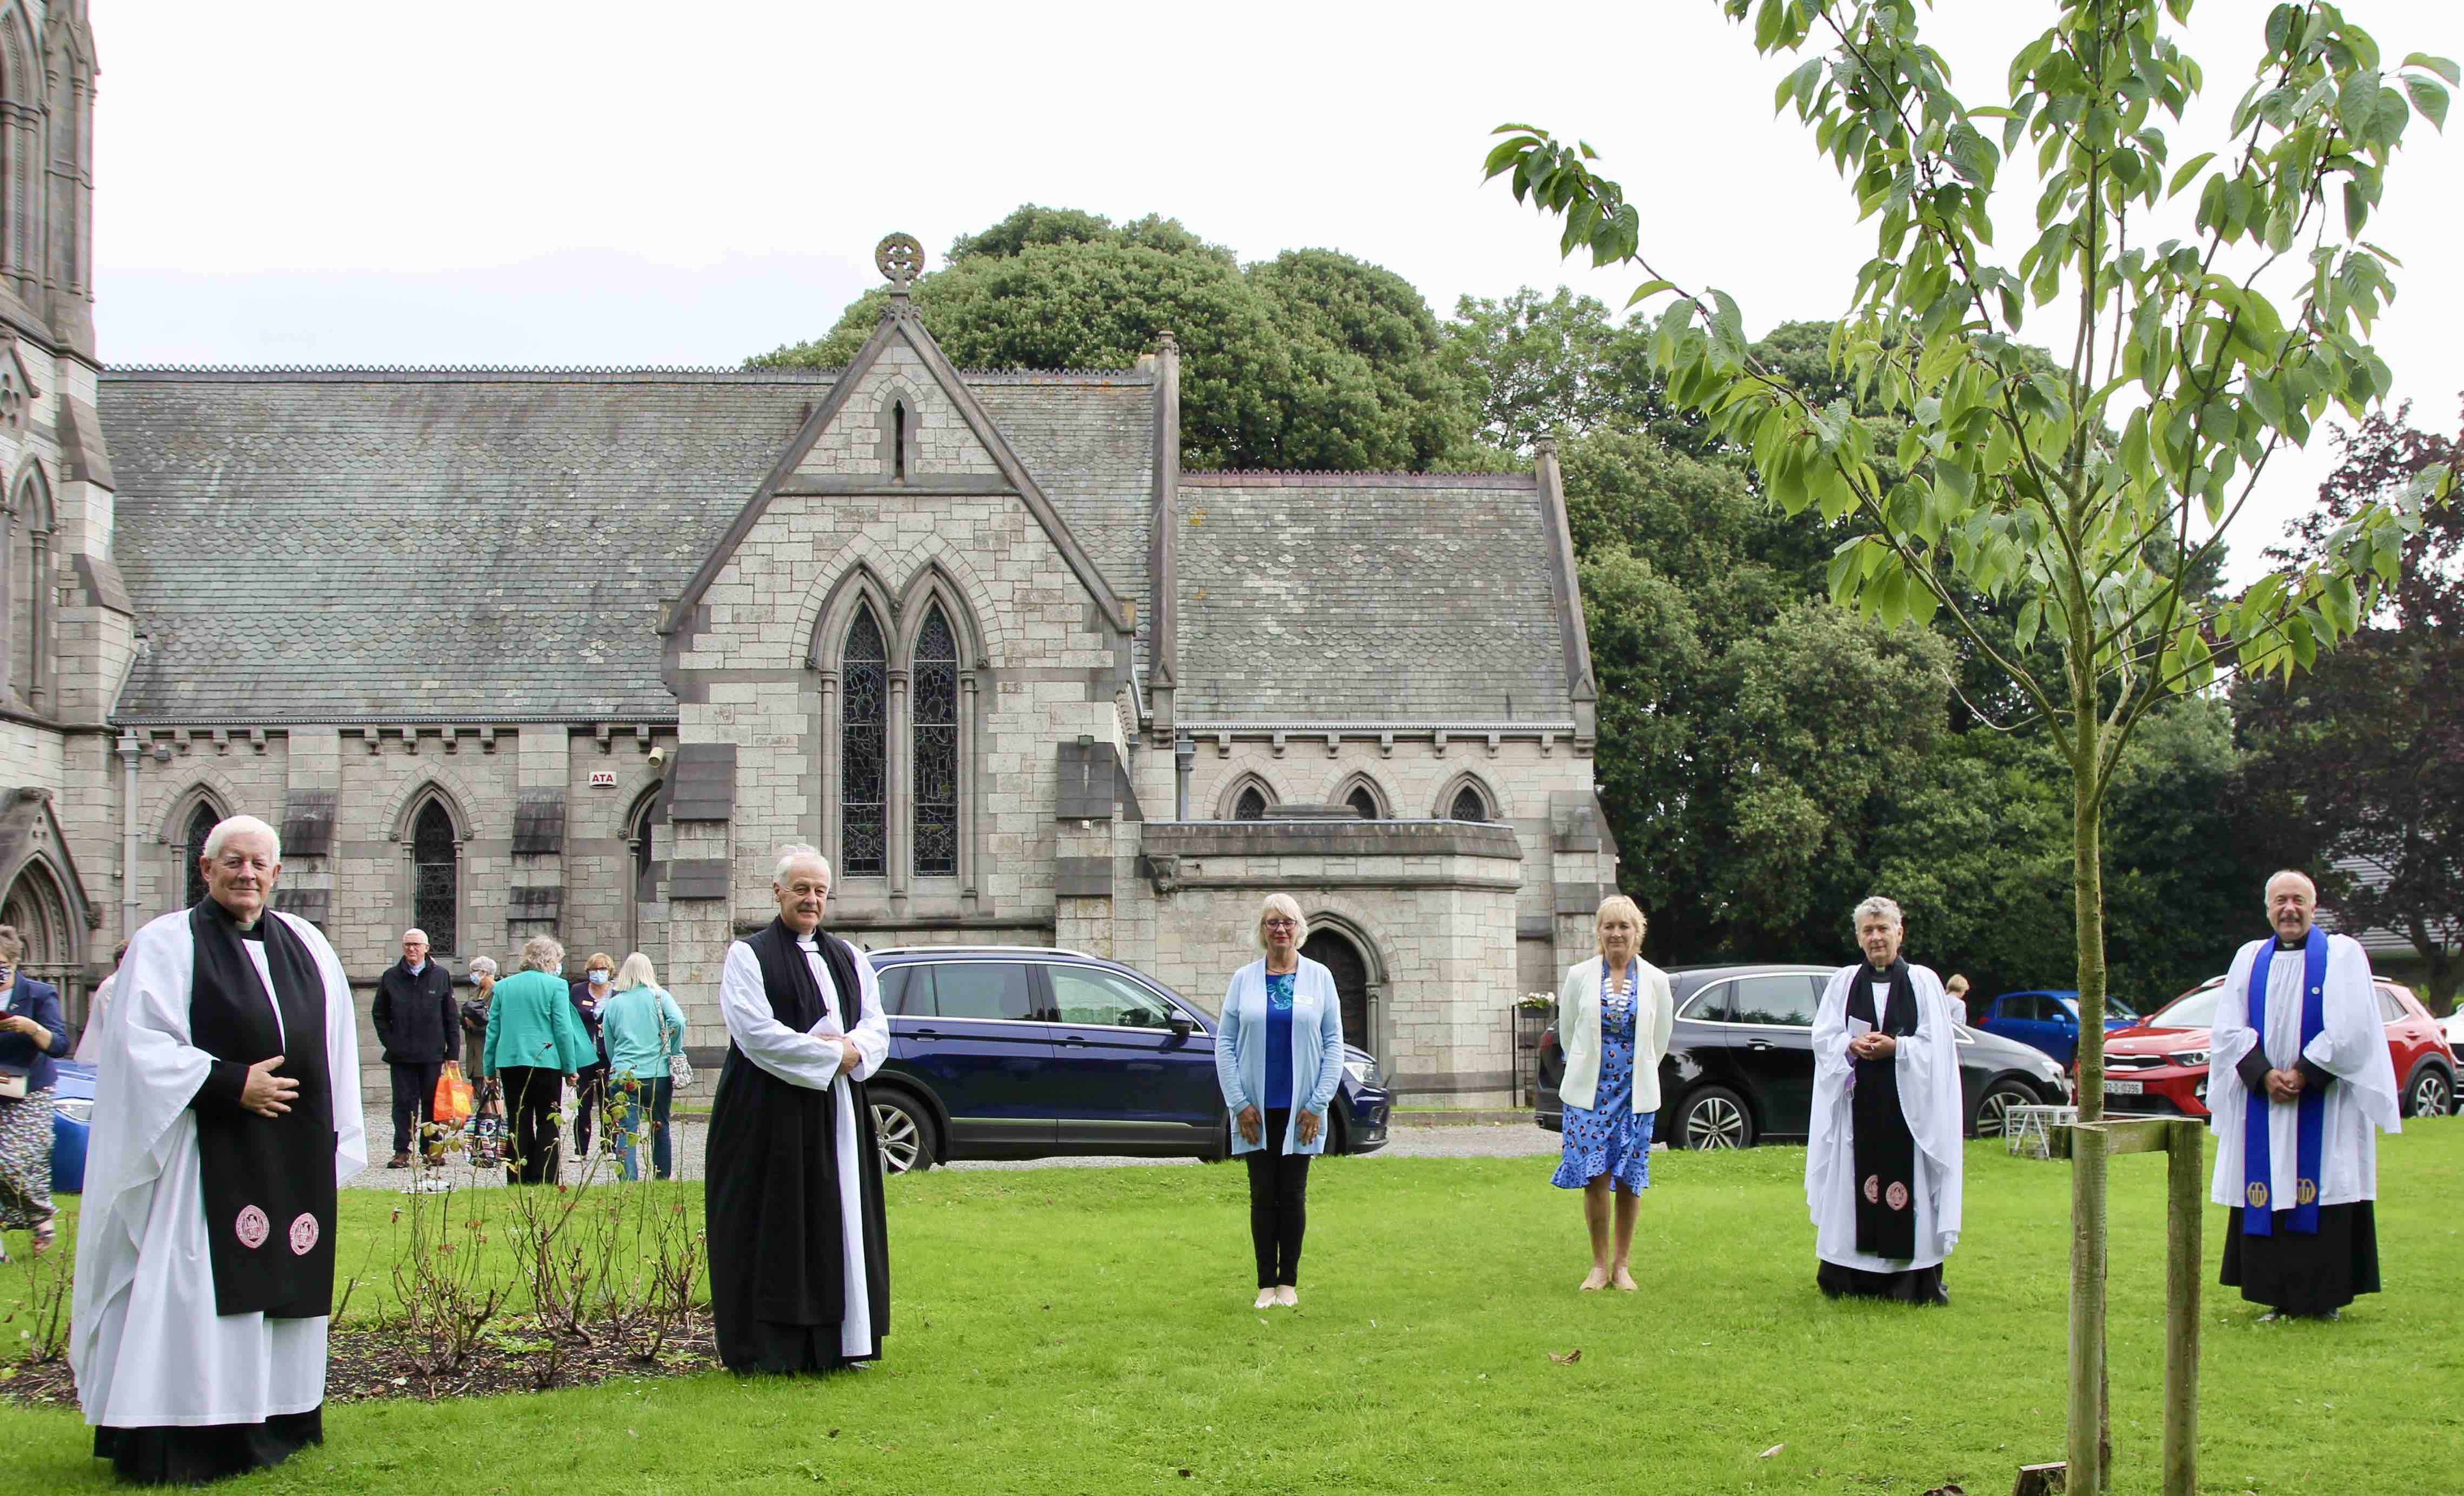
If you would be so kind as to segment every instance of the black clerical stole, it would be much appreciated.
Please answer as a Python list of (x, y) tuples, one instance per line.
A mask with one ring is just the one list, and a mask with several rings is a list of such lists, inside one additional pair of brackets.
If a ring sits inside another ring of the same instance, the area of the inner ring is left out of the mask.
[[(270, 911), (244, 933), (210, 896), (188, 913), (194, 950), (190, 1001), (190, 1043), (215, 1058), (208, 1078), (190, 1104), (197, 1117), (202, 1184), (218, 1313), (260, 1312), (275, 1318), (314, 1318), (331, 1313), (337, 1205), (336, 1139), (326, 1049), (326, 997), (323, 979), (306, 944)], [(249, 1067), (279, 1053), (286, 1058), (277, 1073), (299, 1083), (288, 1111), (279, 1117), (265, 1117), (239, 1105)], [(261, 939), (275, 989), (270, 999), (245, 943)]]
[[(1852, 1059), (1854, 1083), (1851, 1095), (1858, 1252), (1889, 1259), (1909, 1259), (1915, 1257), (1914, 1177), (1917, 1149), (1900, 1102), (1896, 1056), (1873, 1060)], [(1898, 959), (1884, 973), (1861, 964), (1852, 981), (1845, 1013), (1899, 1040), (1917, 1029), (1918, 1010), (1908, 965)], [(1877, 1016), (1871, 991), (1878, 976), (1888, 979), (1889, 995), (1886, 1012)]]

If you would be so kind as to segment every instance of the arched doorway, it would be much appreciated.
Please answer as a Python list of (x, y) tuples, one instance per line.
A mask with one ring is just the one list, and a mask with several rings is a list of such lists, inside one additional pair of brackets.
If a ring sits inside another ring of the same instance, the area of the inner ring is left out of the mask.
[(1339, 998), (1344, 1033), (1348, 1044), (1375, 1052), (1376, 1047), (1370, 1040), (1370, 967), (1359, 948), (1345, 933), (1321, 924), (1311, 930), (1301, 954), (1328, 968)]
[(67, 899), (50, 869), (40, 861), (29, 861), (11, 884), (5, 897), (0, 899), (0, 923), (15, 928), (25, 944), (18, 970), (29, 978), (55, 985), (60, 992), (64, 1017), (73, 1024), (81, 1025), (84, 1018), (83, 973), (77, 950), (77, 940)]

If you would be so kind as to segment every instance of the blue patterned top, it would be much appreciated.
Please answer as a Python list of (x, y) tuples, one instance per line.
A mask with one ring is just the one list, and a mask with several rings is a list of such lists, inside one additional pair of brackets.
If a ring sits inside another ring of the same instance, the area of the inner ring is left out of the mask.
[(1297, 969), (1292, 973), (1265, 975), (1267, 1018), (1265, 1071), (1265, 1110), (1288, 1110), (1292, 1105), (1292, 1024)]

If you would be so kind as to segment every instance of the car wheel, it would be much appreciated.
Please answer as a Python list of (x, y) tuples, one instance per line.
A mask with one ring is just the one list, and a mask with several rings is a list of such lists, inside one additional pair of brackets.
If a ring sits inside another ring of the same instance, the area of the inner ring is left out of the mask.
[(2035, 1105), (2038, 1098), (2022, 1083), (2005, 1079), (1992, 1084), (1978, 1103), (1973, 1118), (1973, 1135), (1982, 1138), (1997, 1138), (2007, 1135), (2010, 1111), (2016, 1107)]
[(875, 1091), (870, 1104), (883, 1168), (886, 1176), (923, 1171), (932, 1167), (936, 1157), (935, 1122), (923, 1106), (899, 1091)]
[(1328, 1131), (1324, 1153), (1331, 1156), (1350, 1154), (1349, 1124), (1344, 1115), (1342, 1100), (1339, 1096), (1328, 1111)]
[(2433, 1060), (2418, 1067), (2404, 1095), (2405, 1114), (2421, 1117), (2437, 1117), (2449, 1115), (2454, 1105), (2454, 1083), (2451, 1073)]
[(1742, 1097), (1722, 1087), (1705, 1087), (1689, 1095), (1680, 1110), (1676, 1140), (1679, 1146), (1691, 1150), (1745, 1148), (1752, 1145), (1755, 1128)]

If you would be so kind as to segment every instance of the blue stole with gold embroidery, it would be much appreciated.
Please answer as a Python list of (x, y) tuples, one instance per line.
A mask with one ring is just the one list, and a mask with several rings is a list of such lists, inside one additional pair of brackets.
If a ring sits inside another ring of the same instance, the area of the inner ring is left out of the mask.
[[(2254, 1097), (2245, 1118), (2245, 1205), (2241, 1228), (2246, 1236), (2273, 1235), (2273, 1211), (2283, 1203), (2272, 1200), (2271, 1116), (2274, 1101), (2263, 1092)], [(2317, 1234), (2323, 1138), (2323, 1092), (2318, 1088), (2305, 1086), (2297, 1100), (2298, 1189), (2287, 1229), (2300, 1234)], [(2314, 926), (2305, 941), (2299, 1048), (2301, 1052), (2323, 1029), (2323, 986), (2327, 958), (2327, 936)], [(2246, 996), (2249, 1022), (2263, 1052), (2266, 1038), (2268, 977), (2277, 943), (2271, 937), (2254, 960)]]

